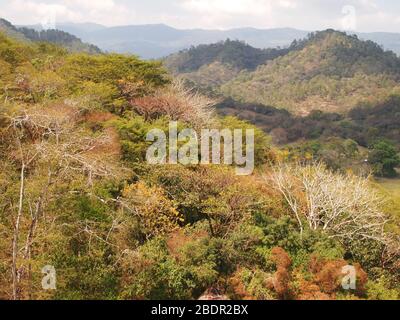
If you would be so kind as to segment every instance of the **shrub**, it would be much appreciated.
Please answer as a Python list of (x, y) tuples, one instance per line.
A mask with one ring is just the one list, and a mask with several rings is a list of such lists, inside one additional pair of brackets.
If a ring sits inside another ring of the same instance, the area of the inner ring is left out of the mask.
[(125, 188), (122, 193), (122, 198), (120, 202), (123, 210), (126, 210), (128, 215), (131, 215), (139, 220), (141, 227), (141, 232), (148, 238), (168, 233), (174, 230), (184, 221), (183, 218), (176, 209), (173, 202), (166, 197), (163, 189), (159, 187), (149, 187), (140, 181), (139, 183), (130, 185)]

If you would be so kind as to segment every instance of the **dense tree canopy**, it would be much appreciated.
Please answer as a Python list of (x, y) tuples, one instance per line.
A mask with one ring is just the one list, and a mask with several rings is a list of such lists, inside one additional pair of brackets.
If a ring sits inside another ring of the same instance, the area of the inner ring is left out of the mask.
[(371, 151), (369, 156), (369, 160), (373, 167), (376, 174), (384, 176), (391, 177), (396, 175), (395, 167), (400, 166), (400, 157), (394, 145), (385, 141), (380, 141), (372, 144)]

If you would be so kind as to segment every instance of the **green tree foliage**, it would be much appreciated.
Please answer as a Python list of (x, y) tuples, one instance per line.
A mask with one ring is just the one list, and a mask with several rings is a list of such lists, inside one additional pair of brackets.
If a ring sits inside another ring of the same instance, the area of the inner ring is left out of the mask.
[[(222, 115), (235, 115), (256, 125), (272, 136), (273, 143), (282, 146), (289, 144), (289, 149), (299, 149), (294, 154), (302, 158), (307, 158), (307, 153), (318, 159), (322, 159), (334, 169), (338, 169), (342, 167), (348, 167), (352, 161), (362, 164), (367, 157), (363, 148), (370, 148), (377, 140), (383, 138), (391, 142), (398, 150), (400, 138), (398, 127), (400, 111), (400, 97), (395, 95), (375, 105), (361, 105), (353, 109), (345, 115), (315, 111), (304, 117), (295, 116), (286, 111), (263, 105), (242, 103), (229, 99), (224, 100), (217, 105), (218, 112)], [(359, 145), (358, 156), (355, 143)]]
[(198, 70), (203, 66), (218, 62), (225, 65), (229, 65), (240, 70), (254, 70), (260, 65), (265, 63), (286, 53), (287, 49), (256, 49), (245, 43), (240, 41), (233, 41), (229, 39), (228, 40), (214, 44), (206, 45), (202, 45), (185, 50), (166, 58), (165, 63), (170, 70), (180, 73), (186, 73)]
[(214, 44), (206, 45), (199, 45), (172, 55), (164, 59), (164, 64), (172, 73), (181, 75), (185, 79), (196, 84), (196, 86), (210, 90), (215, 89), (234, 78), (242, 71), (249, 70), (255, 70), (258, 66), (285, 54), (290, 51), (287, 49), (258, 49), (250, 46), (243, 42), (238, 41), (234, 41), (228, 40)]
[(175, 247), (174, 238), (167, 242), (163, 239), (157, 239), (150, 241), (137, 252), (128, 253), (124, 259), (123, 263), (126, 274), (124, 281), (124, 289), (122, 294), (122, 298), (145, 299), (150, 299), (154, 300), (161, 299), (173, 300), (180, 299), (190, 299), (194, 296), (198, 296), (216, 281), (218, 276), (217, 265), (217, 257), (218, 251), (214, 241), (206, 238), (192, 239)]
[(394, 145), (388, 142), (384, 141), (379, 141), (372, 145), (369, 157), (369, 161), (372, 165), (376, 174), (381, 176), (392, 177), (397, 174), (395, 168), (400, 165), (400, 157)]
[(169, 81), (164, 70), (159, 63), (142, 61), (133, 56), (115, 55), (102, 55), (74, 54), (68, 55), (66, 51), (48, 43), (32, 44), (23, 44), (0, 34), (0, 67), (5, 72), (1, 80), (3, 84), (0, 93), (8, 99), (39, 102), (65, 97), (76, 105), (86, 109), (96, 109), (122, 113), (129, 108), (129, 101), (134, 98), (152, 92), (158, 87), (166, 85)]

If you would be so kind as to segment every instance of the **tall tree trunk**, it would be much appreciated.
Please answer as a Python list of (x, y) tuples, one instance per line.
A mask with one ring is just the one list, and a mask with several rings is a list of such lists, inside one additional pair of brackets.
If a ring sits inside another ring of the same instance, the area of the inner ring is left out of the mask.
[(12, 291), (13, 296), (13, 300), (18, 300), (18, 285), (19, 283), (17, 266), (18, 250), (19, 231), (20, 227), (21, 220), (23, 212), (24, 191), (25, 187), (25, 164), (23, 163), (21, 168), (20, 181), (20, 186), (19, 201), (17, 218), (16, 218), (13, 237), (12, 250), (12, 269), (13, 293)]
[[(42, 210), (43, 203), (47, 194), (49, 188), (52, 183), (52, 174), (49, 170), (48, 181), (46, 185), (40, 195), (36, 203), (35, 209), (32, 215), (32, 218), (28, 233), (26, 240), (24, 251), (24, 259), (28, 261), (27, 280), (30, 288), (32, 287), (32, 266), (30, 260), (32, 256), (32, 246), (36, 230)], [(24, 267), (19, 271), (22, 275), (24, 272)], [(29, 295), (31, 296), (32, 292), (29, 289)]]

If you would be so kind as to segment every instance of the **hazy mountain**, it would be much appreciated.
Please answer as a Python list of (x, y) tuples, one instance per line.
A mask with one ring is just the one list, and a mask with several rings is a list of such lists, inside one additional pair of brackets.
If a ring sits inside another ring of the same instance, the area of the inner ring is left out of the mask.
[[(181, 76), (203, 91), (217, 96), (219, 101), (217, 108), (219, 114), (225, 116), (235, 116), (250, 122), (271, 135), (275, 143), (280, 144), (312, 140), (329, 141), (328, 145), (334, 145), (338, 142), (352, 139), (365, 148), (378, 138), (389, 139), (398, 145), (400, 134), (398, 127), (400, 112), (400, 99), (390, 95), (400, 92), (400, 59), (391, 52), (386, 52), (374, 42), (361, 40), (356, 36), (352, 36), (332, 30), (311, 34), (303, 40), (294, 41), (289, 47), (282, 49), (257, 49), (239, 41), (228, 41), (193, 47), (168, 56), (164, 61), (165, 66), (174, 74)], [(332, 155), (331, 151), (324, 153)]]
[[(247, 28), (240, 28), (223, 31), (219, 30), (212, 30), (194, 29), (180, 30), (162, 24), (150, 25), (138, 25), (111, 27), (106, 27), (98, 24), (88, 23), (79, 24), (69, 23), (62, 23), (57, 25), (57, 29), (65, 31), (75, 35), (87, 42), (92, 43), (106, 51), (113, 51), (123, 53), (134, 53), (139, 55), (144, 58), (160, 58), (197, 45), (214, 43), (228, 39), (244, 41), (255, 48), (272, 48), (288, 46), (294, 40), (306, 37), (309, 31), (298, 30), (291, 28), (265, 29)], [(361, 39), (374, 41), (388, 50), (393, 50), (400, 55), (400, 34), (394, 33), (358, 33)], [(32, 27), (40, 29), (39, 25)]]
[(50, 42), (61, 46), (67, 49), (71, 52), (76, 52), (99, 53), (102, 51), (99, 48), (93, 45), (85, 43), (80, 39), (76, 36), (69, 33), (65, 31), (57, 30), (36, 30), (32, 28), (24, 27), (19, 27), (15, 26), (7, 20), (0, 18), (0, 31), (4, 32), (9, 36), (19, 40), (28, 41), (32, 41), (36, 42), (43, 41)]
[[(199, 29), (181, 30), (173, 28), (163, 24), (147, 25), (137, 25), (113, 27), (106, 27), (95, 24), (75, 24), (69, 23), (57, 25), (57, 29), (72, 33), (87, 42), (95, 44), (105, 51), (112, 51), (122, 53), (133, 53), (145, 58), (160, 58), (200, 44), (211, 44), (228, 39), (241, 40), (256, 48), (274, 48), (280, 46), (287, 46), (295, 39), (305, 37), (309, 32), (287, 28), (264, 30), (249, 28), (234, 29), (225, 31), (217, 30), (205, 30)], [(29, 26), (36, 29), (40, 29), (40, 26)]]
[(29, 39), (16, 27), (8, 21), (4, 19), (0, 18), (0, 31), (6, 34), (6, 35), (15, 39), (26, 41), (29, 41)]
[(376, 32), (374, 33), (358, 33), (357, 35), (363, 40), (370, 40), (375, 42), (382, 46), (385, 50), (389, 50), (393, 51), (397, 54), (400, 55), (400, 34), (398, 33)]
[[(80, 38), (82, 38), (88, 33), (106, 29), (106, 27), (102, 26), (103, 25), (92, 23), (80, 23), (76, 24), (72, 23), (66, 23), (58, 25), (57, 24), (57, 29), (67, 32), (76, 36)], [(42, 28), (38, 28), (38, 26), (35, 26), (35, 29), (39, 29), (40, 30)]]

